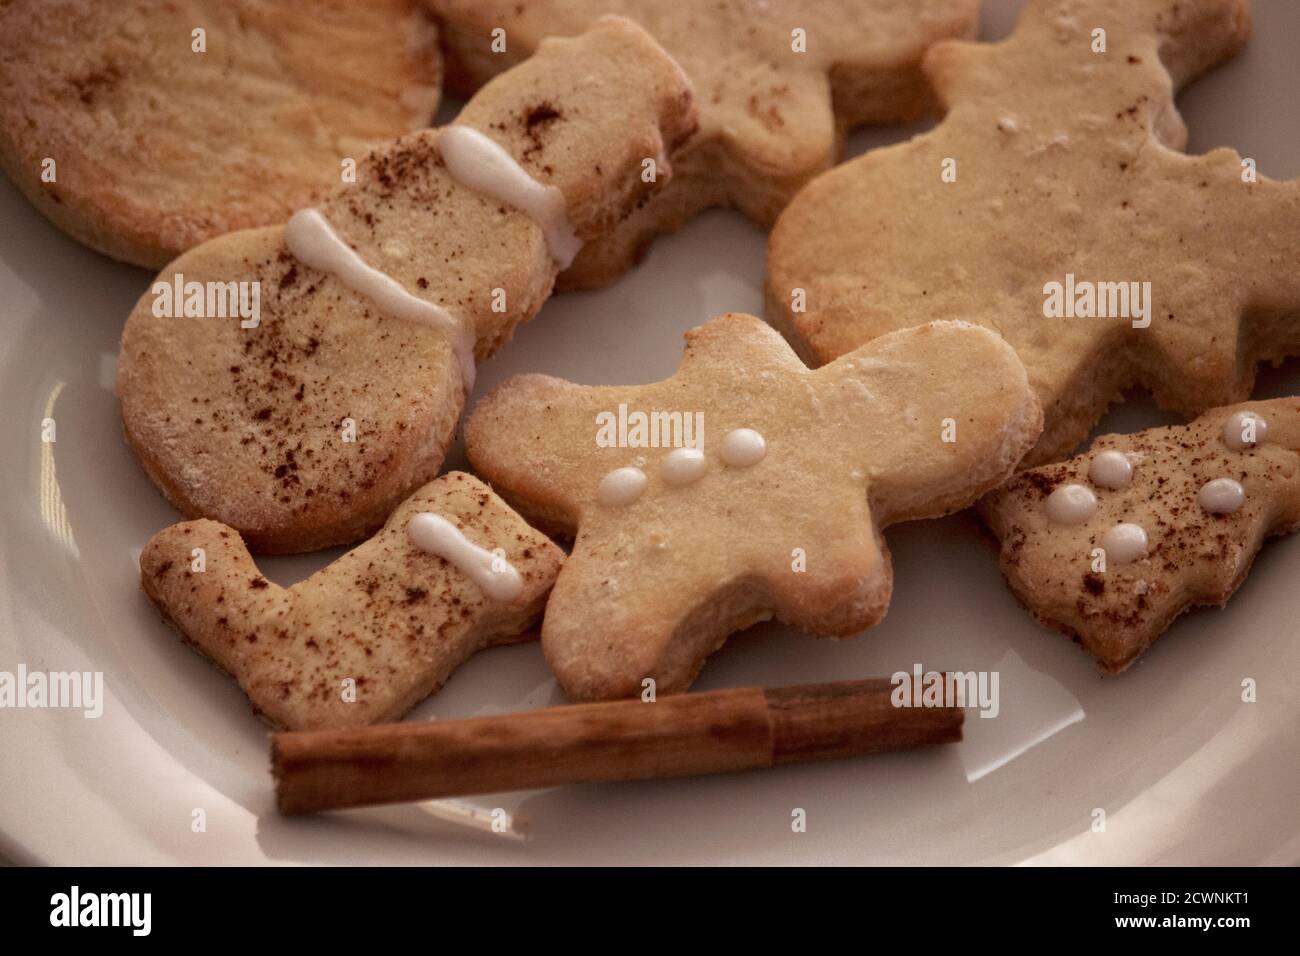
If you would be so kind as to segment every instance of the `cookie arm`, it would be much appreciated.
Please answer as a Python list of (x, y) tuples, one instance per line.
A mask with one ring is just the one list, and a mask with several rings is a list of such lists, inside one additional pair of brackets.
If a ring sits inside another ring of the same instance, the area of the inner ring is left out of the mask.
[[(880, 526), (902, 520), (940, 515), (966, 506), (1005, 479), (1042, 432), (1042, 411), (1016, 353), (995, 333), (964, 322), (937, 322), (885, 335), (827, 365), (815, 374), (843, 385), (846, 399), (835, 412), (859, 420), (840, 430), (855, 446), (858, 464), (866, 471), (872, 512)], [(871, 421), (862, 423), (863, 407), (855, 392), (864, 387), (876, 398), (869, 406)]]
[(1170, 74), (1175, 90), (1237, 53), (1245, 46), (1251, 31), (1251, 21), (1248, 0), (1142, 0), (1132, 5), (1128, 13), (1136, 18), (1154, 17), (1160, 34), (1159, 51), (1161, 61)]
[[(1300, 180), (1281, 182), (1261, 178), (1249, 187), (1239, 182), (1243, 167), (1241, 158), (1232, 150), (1218, 150), (1202, 158), (1207, 163), (1222, 153), (1237, 187), (1246, 190), (1244, 200), (1233, 203), (1231, 233), (1235, 240), (1226, 249), (1221, 241), (1217, 245), (1217, 254), (1230, 258), (1223, 267), (1226, 274), (1253, 278), (1243, 298), (1243, 319), (1240, 335), (1241, 364), (1250, 368), (1262, 361), (1277, 361), (1300, 353), (1300, 255)], [(1249, 392), (1249, 385), (1240, 392), (1243, 396)]]
[(589, 497), (586, 460), (600, 443), (600, 412), (617, 409), (621, 390), (589, 388), (548, 376), (532, 374), (511, 378), (484, 397), (467, 420), (464, 429), (466, 454), (475, 471), (488, 480), (499, 494), (533, 520), (549, 530), (573, 534), (584, 497)]
[(1143, 360), (1137, 363), (1143, 383), (1162, 405), (1191, 418), (1209, 408), (1242, 400), (1249, 395), (1259, 361), (1278, 361), (1300, 351), (1300, 204), (1300, 182), (1278, 182), (1259, 176), (1252, 183), (1240, 154), (1223, 147), (1196, 157), (1161, 149), (1152, 153), (1162, 185), (1167, 234), (1180, 251), (1171, 278), (1152, 284), (1150, 328), (1135, 330), (1130, 341)]

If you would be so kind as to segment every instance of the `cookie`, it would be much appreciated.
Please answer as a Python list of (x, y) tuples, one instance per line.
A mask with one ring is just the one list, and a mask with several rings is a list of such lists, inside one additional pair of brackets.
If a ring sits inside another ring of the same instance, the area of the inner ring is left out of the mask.
[(285, 589), (262, 577), (235, 529), (207, 519), (171, 526), (151, 538), (140, 559), (142, 588), (184, 639), (237, 680), (257, 711), (275, 726), (287, 729), (341, 728), (394, 720), (441, 686), (458, 666), (482, 648), (531, 638), (564, 553), (523, 521), (479, 480), (455, 471), (424, 486), (401, 505), (377, 535), (301, 583)]
[(656, 234), (677, 229), (703, 208), (732, 205), (766, 229), (800, 186), (839, 158), (845, 129), (855, 124), (898, 122), (929, 112), (933, 100), (920, 68), (922, 53), (937, 39), (973, 35), (978, 21), (978, 0), (779, 0), (759, 4), (726, 2), (663, 3), (658, 0), (463, 0), (425, 0), (442, 21), (449, 85), (470, 90), (531, 54), (545, 35), (577, 33), (603, 13), (626, 15), (645, 26), (690, 75), (700, 106), (700, 133), (674, 158), (674, 182), (616, 229), (587, 247), (560, 279), (562, 289), (607, 285), (629, 268)]
[(466, 450), (474, 469), (527, 515), (577, 537), (548, 604), (542, 628), (543, 651), (563, 690), (574, 700), (613, 698), (641, 693), (648, 677), (661, 693), (684, 691), (729, 634), (771, 617), (821, 636), (845, 637), (879, 622), (888, 606), (893, 574), (880, 529), (893, 522), (938, 515), (964, 507), (1005, 479), (1041, 431), (1041, 413), (1016, 355), (998, 336), (970, 324), (941, 322), (891, 334), (813, 372), (803, 365), (776, 331), (752, 316), (732, 313), (687, 332), (684, 361), (672, 379), (635, 387), (587, 387), (540, 375), (515, 377), (488, 394), (466, 420)]
[(584, 240), (606, 230), (662, 184), (641, 179), (643, 159), (663, 156), (694, 124), (689, 85), (679, 69), (641, 28), (610, 17), (577, 38), (550, 41), (531, 59), (488, 85), (465, 107), (453, 126), (410, 134), (369, 154), (358, 167), (356, 179), (282, 225), (230, 234), (193, 249), (167, 267), (133, 309), (124, 331), (117, 375), (125, 434), (151, 478), (187, 517), (209, 517), (235, 528), (254, 552), (295, 552), (357, 541), (382, 524), (397, 502), (438, 473), (472, 380), (474, 361), (490, 354), (546, 301), (558, 269)]
[(104, 254), (155, 269), (209, 238), (231, 231), (284, 221), (291, 212), (340, 180), (343, 161), (360, 159), (369, 145), (428, 125), (437, 107), (441, 74), (436, 25), (415, 0), (300, 0), (113, 0), (13, 0), (0, 6), (0, 165), (40, 211), (68, 234)]
[(1025, 471), (981, 501), (980, 510), (1001, 544), (1001, 567), (1012, 590), (1041, 623), (1071, 636), (1093, 655), (1103, 672), (1115, 674), (1130, 666), (1185, 610), (1198, 605), (1223, 605), (1243, 582), (1265, 538), (1300, 528), (1300, 399), (1287, 398), (1215, 408), (1190, 424), (1098, 438), (1087, 453), (1067, 461)]
[(1192, 157), (1179, 152), (1187, 138), (1172, 96), (1181, 85), (1242, 47), (1249, 27), (1244, 0), (1036, 0), (1027, 4), (1013, 37), (999, 44), (942, 43), (932, 47), (923, 64), (949, 111), (939, 127), (904, 144), (868, 153), (817, 178), (785, 209), (770, 238), (767, 314), (812, 362), (826, 361), (892, 329), (941, 317), (967, 319), (1000, 332), (1021, 356), (1045, 410), (1045, 435), (1027, 460), (1035, 465), (1070, 454), (1127, 387), (1147, 387), (1162, 406), (1189, 417), (1248, 397), (1257, 362), (1300, 352), (1300, 183), (1267, 181), (1230, 148)]

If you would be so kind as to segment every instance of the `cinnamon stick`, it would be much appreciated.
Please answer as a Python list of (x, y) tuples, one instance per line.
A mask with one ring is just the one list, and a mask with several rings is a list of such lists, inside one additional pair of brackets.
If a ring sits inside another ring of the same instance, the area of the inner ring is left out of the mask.
[(762, 768), (791, 763), (854, 756), (959, 741), (964, 714), (960, 707), (895, 707), (890, 700), (894, 683), (880, 679), (769, 689), (749, 688), (677, 695), (650, 702), (635, 700), (563, 706), (519, 713), (451, 721), (409, 722), (352, 729), (291, 732), (273, 734), (271, 753), (279, 810), (290, 815), (353, 807), (590, 782), (674, 777)]

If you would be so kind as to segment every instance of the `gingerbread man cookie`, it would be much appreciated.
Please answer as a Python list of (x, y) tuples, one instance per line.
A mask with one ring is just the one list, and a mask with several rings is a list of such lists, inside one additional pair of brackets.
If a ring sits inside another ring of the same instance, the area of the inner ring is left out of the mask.
[(643, 30), (627, 21), (608, 17), (577, 38), (550, 41), (531, 59), (482, 89), (450, 127), (412, 134), (371, 153), (357, 170), (357, 179), (279, 226), (235, 233), (206, 243), (171, 264), (135, 306), (123, 333), (117, 385), (126, 435), (151, 478), (183, 513), (232, 525), (255, 552), (293, 552), (355, 541), (377, 528), (400, 499), (437, 474), (473, 379), (474, 363), (508, 340), (516, 324), (533, 316), (551, 292), (556, 273), (587, 239), (610, 227), (666, 180), (648, 184), (640, 175), (644, 159), (657, 157), (662, 174), (669, 171), (665, 153), (694, 127), (689, 84), (679, 69)]
[(1103, 673), (1117, 673), (1130, 666), (1179, 615), (1194, 605), (1223, 605), (1242, 583), (1265, 538), (1300, 528), (1300, 399), (1288, 398), (1216, 408), (1188, 425), (1099, 437), (1085, 455), (1023, 472), (981, 502), (981, 510), (1001, 545), (1001, 568), (1015, 594), (1041, 623), (1070, 635), (1095, 657)]
[(939, 317), (964, 318), (1000, 332), (1017, 351), (1045, 408), (1045, 435), (1028, 460), (1034, 464), (1069, 454), (1126, 387), (1148, 387), (1161, 405), (1189, 416), (1248, 397), (1257, 362), (1300, 352), (1300, 182), (1274, 183), (1256, 175), (1253, 163), (1224, 148), (1195, 158), (1180, 153), (1187, 136), (1172, 99), (1179, 86), (1241, 48), (1249, 31), (1245, 0), (1030, 0), (1012, 37), (998, 45), (946, 42), (932, 47), (923, 64), (950, 112), (936, 129), (903, 144), (869, 153), (817, 178), (784, 211), (769, 241), (768, 314), (814, 362), (828, 360), (892, 329)]
[(879, 530), (892, 522), (939, 515), (966, 506), (1006, 477), (1040, 433), (1041, 413), (1015, 353), (995, 334), (966, 323), (934, 323), (884, 337), (817, 371), (807, 369), (776, 331), (750, 315), (721, 317), (688, 333), (684, 360), (673, 378), (643, 386), (587, 387), (536, 374), (513, 378), (485, 397), (466, 422), (466, 451), (476, 470), (526, 513), (577, 536), (549, 602), (543, 626), (543, 650), (564, 691), (573, 699), (617, 698), (642, 692), (644, 679), (654, 679), (659, 692), (684, 691), (729, 634), (771, 616), (819, 635), (843, 637), (875, 624), (885, 613), (891, 589), (890, 562)]
[(692, 78), (700, 108), (700, 133), (674, 159), (675, 177), (666, 189), (608, 235), (589, 245), (560, 278), (561, 287), (580, 288), (608, 284), (629, 268), (656, 234), (680, 228), (693, 214), (712, 206), (734, 206), (765, 228), (800, 186), (838, 159), (845, 129), (855, 124), (896, 122), (921, 115), (931, 107), (933, 97), (919, 67), (923, 52), (935, 40), (973, 35), (978, 19), (978, 0), (776, 0), (772, 2), (615, 0), (425, 0), (442, 21), (450, 84), (471, 90), (533, 52), (544, 36), (576, 33), (604, 13), (625, 15), (646, 27)]
[(560, 549), (525, 523), (480, 481), (455, 471), (424, 486), (399, 507), (376, 536), (301, 583), (283, 589), (262, 577), (235, 529), (207, 519), (170, 526), (150, 540), (140, 559), (142, 588), (186, 641), (236, 678), (257, 711), (279, 728), (296, 729), (347, 727), (397, 719), (441, 686), (458, 666), (482, 648), (529, 638), (564, 557)]
[(0, 9), (0, 166), (42, 213), (77, 240), (118, 259), (156, 269), (203, 240), (235, 230), (279, 222), (340, 178), (342, 164), (362, 157), (370, 145), (428, 125), (437, 107), (441, 69), (434, 21), (414, 0), (170, 0), (13, 0)]

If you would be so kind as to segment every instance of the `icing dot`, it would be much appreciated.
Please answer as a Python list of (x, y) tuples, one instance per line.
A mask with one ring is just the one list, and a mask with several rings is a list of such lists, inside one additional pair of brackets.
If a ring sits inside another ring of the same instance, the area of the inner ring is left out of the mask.
[(597, 490), (597, 499), (600, 504), (609, 507), (621, 507), (631, 504), (640, 497), (647, 483), (647, 477), (641, 469), (634, 467), (623, 467), (610, 472), (603, 477)]
[(1244, 504), (1245, 492), (1241, 484), (1235, 480), (1226, 478), (1218, 478), (1210, 481), (1203, 485), (1198, 494), (1198, 503), (1210, 514), (1233, 514)]
[(1126, 564), (1146, 556), (1148, 548), (1148, 537), (1144, 529), (1137, 524), (1122, 522), (1109, 529), (1102, 537), (1101, 543), (1108, 559), (1118, 564)]
[(1222, 439), (1231, 450), (1240, 451), (1251, 448), (1265, 440), (1268, 428), (1267, 421), (1256, 413), (1248, 411), (1239, 411), (1230, 416), (1225, 423)]
[(706, 469), (706, 458), (701, 450), (690, 448), (678, 448), (670, 452), (665, 458), (662, 464), (662, 475), (666, 483), (672, 486), (683, 486), (692, 483), (700, 478)]
[(730, 431), (724, 438), (722, 444), (721, 457), (726, 464), (733, 467), (750, 467), (760, 462), (766, 456), (766, 444), (762, 435), (753, 429), (741, 428)]
[(1105, 450), (1092, 457), (1089, 468), (1089, 477), (1094, 484), (1107, 489), (1120, 489), (1128, 486), (1132, 480), (1133, 466), (1124, 454), (1116, 450)]
[(1055, 489), (1047, 499), (1046, 509), (1049, 519), (1059, 524), (1072, 525), (1080, 524), (1090, 518), (1097, 508), (1097, 500), (1095, 494), (1088, 488), (1079, 484), (1066, 484)]

